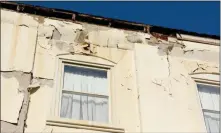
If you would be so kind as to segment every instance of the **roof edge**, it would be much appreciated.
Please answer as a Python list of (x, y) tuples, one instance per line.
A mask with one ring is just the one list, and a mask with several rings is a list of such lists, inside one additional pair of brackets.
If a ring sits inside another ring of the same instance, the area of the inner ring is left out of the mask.
[(204, 38), (190, 35), (184, 34), (180, 34), (178, 35), (177, 33), (177, 38), (178, 40), (189, 41), (194, 42), (207, 44), (212, 45), (220, 46), (220, 40), (208, 38)]
[[(20, 3), (12, 2), (1, 1), (1, 8), (6, 9), (13, 10), (17, 12), (33, 14), (41, 16), (49, 17), (53, 17), (72, 21), (74, 22), (76, 21), (89, 23), (99, 25), (115, 28), (127, 30), (142, 32), (147, 33), (155, 33), (164, 34), (162, 35), (177, 37), (177, 34), (181, 35), (182, 34), (193, 36), (213, 39), (220, 40), (220, 36), (214, 35), (203, 34), (181, 30), (156, 26), (149, 25), (141, 23), (131, 22), (122, 20), (107, 18), (102, 17), (93, 15), (84, 14), (73, 11), (67, 10), (58, 9), (42, 7), (40, 6), (36, 6), (25, 4)], [(191, 39), (192, 42), (195, 39)], [(181, 39), (183, 38), (179, 38), (177, 39)]]

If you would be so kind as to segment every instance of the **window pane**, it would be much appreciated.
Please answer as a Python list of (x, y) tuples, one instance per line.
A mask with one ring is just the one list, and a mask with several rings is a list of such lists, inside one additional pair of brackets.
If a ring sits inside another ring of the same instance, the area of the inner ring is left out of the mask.
[(221, 110), (219, 108), (219, 101), (220, 89), (217, 87), (205, 85), (198, 85), (199, 95), (201, 100), (202, 108), (205, 109), (213, 110), (217, 111)]
[(87, 120), (99, 122), (108, 122), (108, 115), (109, 117), (108, 110), (108, 98), (100, 98), (88, 96), (82, 96), (80, 95), (63, 93), (62, 96), (61, 107), (60, 116), (66, 118), (70, 118), (78, 120)]
[(107, 71), (103, 70), (92, 69), (80, 67), (72, 66), (65, 66), (64, 69), (64, 83), (63, 88), (67, 90), (72, 90), (76, 91), (93, 93), (100, 94), (108, 95), (108, 91), (107, 86), (108, 88), (107, 75)]
[(205, 121), (207, 130), (209, 133), (218, 133), (219, 131), (219, 113), (204, 112)]
[(109, 113), (108, 108), (108, 99), (106, 98), (89, 97), (88, 97), (88, 112), (89, 120), (93, 121), (102, 122), (108, 122), (108, 115), (109, 117), (108, 111)]
[(203, 110), (204, 117), (206, 126), (208, 133), (212, 133), (219, 132), (219, 101), (220, 89), (217, 87), (207, 85), (203, 85), (199, 84), (197, 85), (201, 102), (201, 103)]
[[(71, 94), (67, 94), (63, 93), (62, 95), (61, 106), (60, 116), (66, 118), (71, 118), (72, 116), (72, 108), (73, 98)], [(74, 107), (77, 108), (77, 106)]]

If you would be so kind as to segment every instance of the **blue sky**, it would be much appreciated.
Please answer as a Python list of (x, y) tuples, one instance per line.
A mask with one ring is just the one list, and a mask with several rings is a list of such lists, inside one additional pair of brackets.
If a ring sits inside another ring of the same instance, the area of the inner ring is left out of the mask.
[(143, 23), (153, 25), (166, 27), (170, 28), (181, 29), (188, 31), (213, 35), (220, 35), (220, 2), (216, 1), (217, 2), (208, 2), (204, 1), (200, 2), (199, 1), (195, 2), (191, 1), (180, 2), (170, 1), (166, 2), (166, 1), (161, 2), (157, 1), (156, 2), (144, 1), (137, 2), (127, 1), (115, 1), (110, 2), (104, 1), (94, 1), (90, 2), (82, 1), (68, 1), (64, 2), (56, 1), (46, 1), (36, 1), (34, 2), (28, 1), (21, 3), (24, 3), (52, 8), (71, 10), (83, 13), (118, 19)]

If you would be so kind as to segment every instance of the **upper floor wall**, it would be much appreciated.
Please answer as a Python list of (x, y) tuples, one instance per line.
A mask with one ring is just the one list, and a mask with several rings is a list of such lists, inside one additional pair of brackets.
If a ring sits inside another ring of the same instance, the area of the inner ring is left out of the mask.
[[(92, 128), (83, 129), (54, 126), (47, 125), (47, 118), (50, 113), (52, 95), (56, 88), (57, 68), (60, 57), (70, 60), (77, 60), (94, 63), (102, 64), (114, 64), (111, 81), (113, 90), (112, 95), (113, 112), (111, 125), (115, 128), (102, 129), (103, 132), (124, 131), (128, 132), (187, 131), (198, 132), (205, 131), (203, 124), (203, 117), (200, 113), (200, 105), (196, 95), (196, 86), (190, 75), (195, 74), (219, 74), (219, 46), (217, 46), (217, 40), (209, 46), (208, 41), (199, 41), (197, 42), (186, 37), (181, 38), (169, 37), (167, 41), (152, 34), (137, 32), (106, 27), (79, 22), (75, 23), (53, 18), (48, 18), (1, 9), (1, 75), (4, 83), (3, 86), (6, 98), (2, 104), (4, 119), (0, 120), (16, 124), (22, 104), (25, 97), (17, 93), (17, 89), (21, 90), (27, 87), (35, 81), (39, 83), (40, 88), (36, 91), (30, 94), (30, 103), (26, 125), (25, 132), (31, 132), (51, 130), (57, 132), (61, 131), (74, 132), (89, 132)], [(12, 106), (8, 107), (8, 98), (13, 96), (12, 101), (16, 101), (16, 106)], [(29, 74), (32, 76), (27, 78), (23, 73)], [(160, 114), (161, 110), (165, 110), (164, 114)], [(175, 89), (181, 85), (181, 90)], [(159, 83), (163, 89), (159, 89)], [(10, 109), (12, 112), (6, 112)], [(16, 74), (20, 72), (23, 74)], [(159, 122), (156, 120), (163, 120)], [(10, 90), (5, 88), (11, 88)]]
[[(13, 11), (8, 11), (4, 9), (1, 9), (1, 19), (2, 28), (1, 32), (2, 34), (1, 47), (5, 50), (1, 52), (1, 58), (2, 64), (1, 71), (15, 70), (27, 72), (31, 72), (33, 68), (34, 53), (36, 48), (36, 42), (42, 48), (46, 50), (53, 49), (53, 54), (55, 55), (64, 53), (62, 50), (66, 52), (73, 52), (77, 53), (84, 52), (96, 55), (100, 53), (98, 49), (107, 48), (114, 48), (124, 50), (133, 50), (136, 43), (147, 45), (154, 45), (163, 51), (169, 50), (171, 56), (188, 60), (196, 60), (204, 62), (208, 62), (211, 64), (219, 64), (219, 40), (215, 40), (211, 39), (209, 41), (203, 38), (196, 38), (189, 36), (181, 38), (175, 38), (169, 37), (167, 41), (163, 40), (152, 35), (147, 33), (136, 32), (117, 29), (95, 25), (83, 23), (78, 23), (68, 22), (64, 20), (58, 20), (46, 18), (39, 16), (30, 15), (21, 13), (17, 13)], [(51, 46), (53, 42), (57, 42), (55, 46)], [(199, 43), (199, 41), (203, 39), (207, 41), (200, 41), (205, 43)], [(78, 46), (83, 47), (83, 48), (79, 50)], [(185, 41), (189, 39), (194, 41)], [(90, 50), (84, 50), (89, 48), (90, 46)], [(38, 71), (36, 69), (32, 71)], [(212, 45), (206, 44), (211, 43)]]

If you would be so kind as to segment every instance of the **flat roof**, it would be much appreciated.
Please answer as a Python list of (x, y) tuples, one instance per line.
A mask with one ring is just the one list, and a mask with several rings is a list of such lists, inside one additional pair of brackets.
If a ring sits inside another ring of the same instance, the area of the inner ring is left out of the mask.
[(116, 19), (102, 17), (93, 15), (85, 14), (73, 11), (60, 9), (41, 7), (43, 6), (35, 6), (27, 4), (18, 3), (14, 2), (1, 1), (1, 8), (6, 9), (13, 10), (17, 12), (26, 13), (42, 16), (54, 18), (56, 18), (68, 20), (74, 22), (78, 22), (76, 21), (83, 22), (110, 27), (115, 28), (127, 30), (143, 32), (148, 33), (158, 33), (169, 36), (176, 36), (176, 34), (184, 34), (201, 37), (216, 39), (220, 40), (220, 36), (215, 35), (203, 34), (183, 30), (168, 28), (164, 27), (156, 26), (140, 23), (133, 22)]

